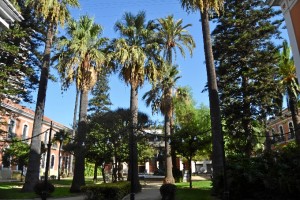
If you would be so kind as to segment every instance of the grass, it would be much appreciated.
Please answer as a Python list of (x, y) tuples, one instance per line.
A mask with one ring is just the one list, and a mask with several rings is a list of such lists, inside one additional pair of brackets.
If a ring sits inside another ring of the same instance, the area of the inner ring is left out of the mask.
[[(0, 182), (0, 199), (30, 199), (38, 197), (40, 197), (33, 192), (25, 193), (21, 192), (21, 189), (24, 183), (22, 182)], [(79, 194), (70, 193), (69, 191), (72, 180), (70, 179), (63, 179), (59, 181), (56, 180), (50, 181), (55, 187), (55, 191), (51, 194), (51, 197), (58, 197), (75, 196)], [(86, 184), (93, 184), (92, 180), (90, 179), (86, 179)]]
[(197, 199), (206, 200), (210, 200), (214, 199), (211, 196), (211, 181), (193, 181), (193, 185), (192, 183), (193, 188), (191, 190), (189, 187), (189, 183), (176, 183), (177, 188), (176, 195), (176, 200), (193, 200)]

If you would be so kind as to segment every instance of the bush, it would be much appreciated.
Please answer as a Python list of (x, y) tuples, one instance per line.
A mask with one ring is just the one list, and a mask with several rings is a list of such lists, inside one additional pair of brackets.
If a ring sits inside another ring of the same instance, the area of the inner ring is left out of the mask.
[(81, 189), (82, 192), (86, 193), (87, 197), (88, 200), (120, 200), (125, 196), (130, 193), (130, 182), (117, 182), (115, 183), (106, 183), (98, 185), (83, 186)]
[(176, 186), (173, 184), (163, 184), (160, 188), (160, 193), (162, 197), (162, 200), (175, 200), (175, 198)]
[(45, 182), (43, 181), (38, 182), (34, 187), (34, 190), (36, 194), (42, 196), (46, 196), (46, 197), (50, 196), (50, 194), (54, 192), (55, 188), (53, 184), (49, 182), (48, 181), (46, 185), (45, 186)]
[[(300, 192), (300, 149), (298, 148), (288, 146), (276, 152), (266, 153), (260, 156), (251, 158), (240, 157), (238, 156), (228, 158), (226, 168), (227, 178), (227, 182), (231, 199), (262, 199), (266, 200), (270, 199), (274, 200), (287, 199), (292, 200), (297, 198)], [(223, 188), (223, 184), (222, 177), (214, 177), (214, 182), (219, 186), (216, 188)], [(217, 191), (219, 197), (223, 194), (223, 191)]]

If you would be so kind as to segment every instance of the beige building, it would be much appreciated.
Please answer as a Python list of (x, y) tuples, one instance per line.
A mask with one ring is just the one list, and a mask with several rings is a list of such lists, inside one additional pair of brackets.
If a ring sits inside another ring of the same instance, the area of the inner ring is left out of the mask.
[(280, 6), (285, 20), (288, 33), (292, 50), (294, 60), (297, 70), (296, 69), (297, 73), (298, 80), (300, 80), (300, 0), (267, 0), (267, 3), (272, 6)]
[[(3, 153), (3, 149), (8, 148), (10, 144), (10, 140), (14, 137), (16, 137), (29, 144), (30, 144), (31, 140), (33, 126), (34, 116), (34, 111), (13, 102), (11, 100), (5, 99), (0, 104), (1, 109), (0, 116), (1, 121), (0, 128), (1, 131), (0, 136), (0, 179), (12, 178), (12, 172), (20, 170), (20, 166), (9, 164), (7, 167), (7, 162), (3, 161), (4, 157)], [(69, 154), (61, 150), (61, 154), (59, 157), (59, 142), (54, 142), (53, 143), (51, 139), (52, 145), (49, 166), (49, 176), (53, 175), (54, 176), (58, 176), (58, 164), (60, 158), (61, 170), (65, 175), (71, 173), (70, 154)], [(60, 130), (65, 130), (72, 131), (67, 127), (44, 116), (42, 127), (42, 131), (40, 135), (41, 140), (45, 144), (49, 144), (49, 134), (51, 122), (52, 122), (52, 139), (54, 134)], [(46, 153), (41, 155), (40, 170), (40, 175), (43, 176), (45, 171), (46, 163)], [(47, 148), (47, 145), (44, 146)]]

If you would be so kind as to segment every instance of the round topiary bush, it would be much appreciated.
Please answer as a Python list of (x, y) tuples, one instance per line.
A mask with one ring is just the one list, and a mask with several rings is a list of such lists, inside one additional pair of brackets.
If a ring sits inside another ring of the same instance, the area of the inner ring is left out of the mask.
[(169, 184), (163, 184), (160, 188), (160, 193), (162, 197), (162, 200), (175, 200), (175, 198), (176, 186), (173, 184), (167, 183)]
[(55, 188), (53, 184), (49, 182), (48, 181), (45, 185), (45, 182), (43, 181), (41, 181), (37, 183), (34, 187), (34, 189), (35, 193), (39, 195), (43, 198), (43, 196), (47, 197), (52, 193), (54, 192)]

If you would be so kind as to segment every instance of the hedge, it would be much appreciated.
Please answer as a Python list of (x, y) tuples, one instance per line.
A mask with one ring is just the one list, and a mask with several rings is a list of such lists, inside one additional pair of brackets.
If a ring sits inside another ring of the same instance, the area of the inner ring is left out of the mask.
[(87, 200), (120, 200), (128, 194), (130, 193), (130, 182), (124, 182), (109, 183), (105, 183), (97, 185), (93, 185), (85, 186), (81, 187), (81, 191), (85, 193), (87, 197)]

